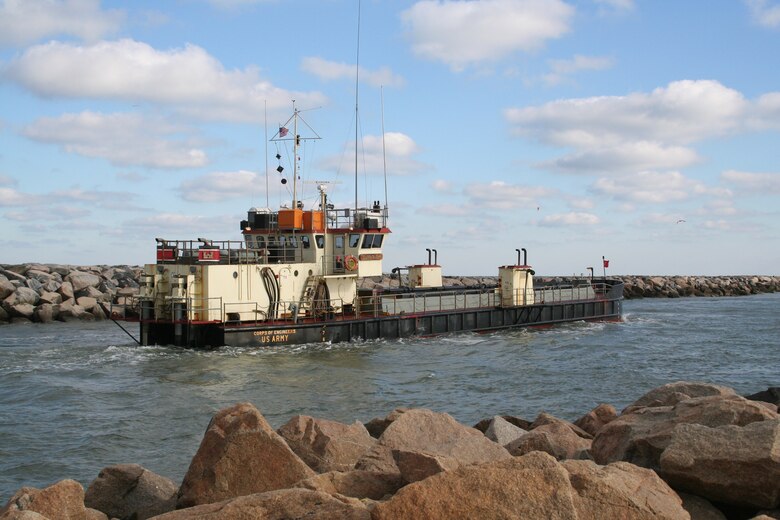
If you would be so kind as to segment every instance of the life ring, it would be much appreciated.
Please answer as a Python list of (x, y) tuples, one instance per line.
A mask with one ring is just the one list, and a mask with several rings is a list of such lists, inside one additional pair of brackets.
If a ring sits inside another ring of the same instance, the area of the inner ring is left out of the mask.
[(347, 255), (344, 260), (345, 268), (349, 271), (354, 271), (357, 269), (358, 265), (358, 260), (355, 256), (351, 255)]

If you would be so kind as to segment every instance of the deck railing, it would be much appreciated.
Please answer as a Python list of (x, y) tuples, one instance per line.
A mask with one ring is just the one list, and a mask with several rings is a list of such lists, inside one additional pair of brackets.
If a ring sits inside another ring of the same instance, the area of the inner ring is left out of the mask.
[(303, 254), (303, 249), (299, 244), (294, 247), (287, 244), (269, 244), (264, 248), (251, 248), (243, 241), (229, 241), (169, 240), (159, 239), (157, 247), (157, 264), (222, 264), (235, 265), (302, 262)]
[[(388, 294), (377, 292), (370, 295), (358, 296), (351, 303), (338, 298), (312, 301), (302, 307), (300, 301), (278, 301), (274, 311), (270, 311), (267, 304), (262, 306), (257, 302), (238, 302), (226, 303), (220, 298), (199, 298), (171, 299), (163, 314), (176, 317), (175, 306), (185, 304), (184, 321), (214, 321), (229, 324), (261, 324), (269, 321), (294, 323), (305, 319), (314, 318), (325, 321), (349, 318), (374, 317), (501, 307), (501, 294), (498, 288), (484, 288), (421, 293), (415, 292)], [(565, 303), (603, 298), (618, 298), (620, 294), (612, 294), (614, 287), (607, 283), (594, 283), (548, 286), (541, 286), (534, 289), (533, 304)], [(112, 319), (140, 319), (141, 302), (144, 298), (132, 297), (127, 303), (111, 305)], [(520, 288), (517, 301), (522, 301), (524, 290)]]

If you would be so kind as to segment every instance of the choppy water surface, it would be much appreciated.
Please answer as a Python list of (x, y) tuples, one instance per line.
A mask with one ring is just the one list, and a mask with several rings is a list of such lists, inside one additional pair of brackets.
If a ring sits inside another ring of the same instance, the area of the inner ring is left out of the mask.
[(621, 408), (655, 386), (678, 380), (701, 380), (730, 386), (745, 394), (780, 385), (780, 294), (745, 297), (626, 301), (623, 323), (591, 324), (577, 323), (546, 330), (523, 330), (485, 335), (465, 335), (398, 341), (382, 341), (265, 349), (223, 348), (205, 353), (167, 347), (138, 347), (113, 323), (10, 326), (0, 328), (0, 506), (22, 485), (44, 486), (70, 476), (88, 485), (103, 466), (133, 461), (180, 482), (214, 411), (243, 400), (253, 402), (276, 428), (298, 413), (348, 422), (384, 416), (398, 406), (425, 407), (449, 413), (466, 425), (501, 412), (532, 419), (542, 410), (572, 421), (603, 401)]

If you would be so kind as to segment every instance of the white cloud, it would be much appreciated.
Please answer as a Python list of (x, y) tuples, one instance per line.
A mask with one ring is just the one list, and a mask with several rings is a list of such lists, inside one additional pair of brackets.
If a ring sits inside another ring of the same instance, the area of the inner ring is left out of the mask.
[(637, 223), (642, 226), (655, 226), (659, 225), (664, 226), (681, 224), (680, 225), (685, 223), (686, 220), (675, 214), (663, 213), (649, 213), (644, 215), (637, 220)]
[[(675, 81), (663, 88), (658, 88), (649, 93), (635, 93), (624, 96), (607, 96), (553, 101), (540, 106), (508, 109), (504, 112), (516, 135), (532, 137), (545, 144), (573, 149), (569, 154), (548, 162), (543, 165), (564, 171), (590, 173), (596, 170), (603, 174), (640, 171), (651, 169), (678, 169), (699, 161), (698, 154), (687, 145), (710, 138), (726, 135), (745, 129), (749, 120), (766, 121), (772, 112), (758, 110), (738, 92), (712, 80), (690, 81)], [(772, 107), (771, 98), (766, 98), (765, 105)]]
[(452, 182), (447, 180), (441, 179), (437, 179), (432, 182), (431, 186), (433, 190), (442, 193), (453, 193), (453, 186)]
[(780, 130), (780, 92), (770, 92), (762, 95), (754, 102), (750, 105), (750, 113), (746, 118), (745, 125), (748, 130), (763, 131), (773, 131)]
[(150, 236), (166, 238), (175, 237), (180, 237), (184, 235), (202, 236), (207, 233), (224, 233), (224, 230), (238, 222), (234, 216), (210, 216), (173, 213), (159, 213), (145, 217), (133, 219), (122, 223), (121, 227), (125, 234), (130, 233), (134, 236), (149, 240)]
[(40, 221), (39, 216), (30, 212), (18, 211), (13, 211), (2, 214), (4, 218), (17, 222), (27, 222)]
[(550, 188), (508, 184), (502, 181), (494, 181), (484, 184), (470, 184), (464, 190), (464, 194), (468, 196), (473, 206), (486, 208), (499, 209), (534, 208), (539, 206), (539, 199), (556, 195), (557, 191)]
[(566, 213), (562, 213), (545, 216), (539, 223), (540, 226), (549, 227), (563, 227), (586, 226), (590, 226), (599, 224), (600, 220), (597, 216), (590, 213), (576, 212), (570, 212)]
[(12, 188), (0, 187), (0, 207), (7, 206), (23, 206), (36, 203), (39, 199), (32, 195), (26, 194)]
[(470, 215), (474, 215), (474, 208), (466, 205), (444, 204), (438, 205), (428, 205), (417, 209), (417, 213), (428, 215), (433, 215), (453, 217), (457, 217)]
[(775, 28), (780, 26), (780, 5), (772, 3), (772, 4), (767, 0), (745, 0), (745, 2), (749, 8), (754, 21), (759, 24), (771, 28)]
[(733, 201), (725, 199), (716, 199), (707, 202), (701, 209), (697, 211), (697, 214), (702, 215), (734, 216), (740, 212), (733, 206)]
[(414, 53), (422, 58), (442, 62), (457, 71), (481, 62), (498, 60), (519, 51), (531, 51), (541, 47), (550, 39), (559, 38), (568, 31), (575, 9), (561, 0), (484, 0), (478, 1), (420, 0), (400, 15)]
[[(90, 210), (85, 208), (72, 206), (57, 206), (47, 208), (48, 214), (55, 215), (58, 220), (64, 220), (73, 221), (93, 214)], [(36, 211), (29, 211), (11, 212), (3, 214), (5, 218), (19, 222), (28, 222), (41, 223), (40, 213), (37, 209)]]
[(101, 42), (91, 46), (80, 46), (68, 43), (52, 42), (30, 48), (4, 68), (2, 76), (16, 82), (39, 96), (143, 101), (171, 106), (182, 112), (201, 119), (252, 122), (263, 121), (266, 102), (269, 111), (287, 111), (292, 98), (301, 106), (323, 105), (327, 99), (320, 93), (294, 92), (279, 88), (261, 78), (258, 69), (251, 67), (241, 70), (226, 70), (219, 61), (198, 46), (192, 45), (167, 51), (158, 51), (145, 43), (124, 39), (119, 41)]
[[(420, 172), (430, 167), (413, 157), (421, 151), (412, 138), (405, 134), (397, 132), (386, 132), (384, 147), (386, 152), (383, 156), (383, 149), (382, 136), (368, 135), (363, 138), (358, 157), (360, 171), (372, 175), (383, 174), (386, 160), (388, 175), (408, 175)], [(320, 163), (321, 168), (334, 171), (341, 171), (352, 162), (345, 160), (346, 156), (353, 157), (355, 142), (351, 142), (344, 156), (332, 156), (324, 158)]]
[(107, 34), (116, 32), (124, 18), (124, 13), (119, 10), (102, 11), (100, 7), (100, 0), (4, 0), (0, 6), (0, 46), (7, 45), (23, 46), (44, 38), (63, 35), (74, 36), (83, 40), (95, 41)]
[(89, 157), (103, 158), (116, 165), (125, 166), (132, 165), (156, 168), (184, 168), (204, 166), (207, 162), (206, 153), (198, 147), (193, 138), (186, 135), (186, 130), (172, 125), (159, 119), (147, 119), (137, 114), (127, 114), (123, 113), (105, 114), (90, 112), (84, 112), (77, 114), (65, 114), (56, 118), (42, 118), (27, 126), (23, 131), (24, 135), (33, 140), (60, 145), (65, 151)]
[[(306, 57), (302, 60), (301, 68), (305, 71), (314, 75), (323, 80), (328, 81), (343, 79), (348, 79), (354, 82), (355, 74), (355, 65), (346, 63), (329, 61), (318, 57)], [(377, 86), (399, 87), (405, 85), (405, 80), (400, 76), (393, 73), (389, 67), (382, 67), (377, 70), (369, 70), (361, 66), (359, 69), (359, 79), (370, 85)]]
[(567, 201), (568, 205), (573, 209), (582, 210), (586, 210), (595, 208), (596, 204), (593, 200), (589, 198), (579, 197), (569, 197)]
[(52, 215), (56, 218), (71, 220), (80, 218), (91, 214), (93, 208), (106, 208), (116, 210), (118, 201), (121, 201), (123, 210), (132, 210), (137, 209), (132, 203), (138, 194), (130, 192), (93, 190), (83, 190), (77, 187), (40, 194), (28, 194), (9, 188), (0, 188), (0, 206), (12, 206), (24, 208), (24, 211), (9, 212), (4, 214), (6, 218), (17, 221), (29, 221), (40, 220), (41, 210), (45, 207), (46, 215)]
[(549, 64), (551, 72), (541, 78), (549, 85), (557, 85), (564, 81), (567, 77), (575, 74), (581, 71), (593, 71), (609, 69), (613, 66), (614, 62), (611, 58), (606, 57), (575, 55), (572, 59), (566, 60), (550, 60)]
[(141, 174), (137, 172), (118, 172), (115, 176), (119, 179), (132, 183), (136, 183), (148, 180), (148, 177)]
[(14, 186), (18, 184), (17, 180), (11, 177), (6, 175), (0, 174), (0, 186)]
[(758, 173), (730, 170), (721, 173), (721, 179), (736, 186), (738, 188), (746, 191), (767, 194), (780, 194), (780, 173)]
[(650, 93), (636, 93), (625, 96), (607, 96), (553, 101), (542, 106), (506, 110), (505, 115), (510, 123), (516, 125), (515, 132), (521, 135), (531, 135), (546, 143), (561, 146), (586, 147), (610, 145), (633, 141), (668, 142), (688, 143), (726, 134), (738, 128), (749, 105), (740, 93), (711, 80), (689, 81), (671, 82), (666, 88), (658, 88)]
[(53, 198), (61, 202), (83, 203), (91, 206), (102, 207), (111, 209), (116, 208), (117, 201), (122, 201), (123, 209), (129, 209), (131, 200), (137, 197), (137, 193), (115, 191), (93, 190), (84, 190), (75, 186), (74, 188), (53, 191), (48, 197)]
[(239, 8), (244, 6), (262, 3), (267, 3), (272, 2), (277, 0), (207, 0), (210, 5), (219, 9), (223, 9), (230, 10)]
[[(52, 213), (57, 215), (60, 219), (61, 218), (69, 220), (81, 218), (88, 216), (92, 213), (89, 209), (73, 206), (60, 206), (52, 209)], [(116, 199), (110, 202), (115, 206), (116, 204)]]
[(635, 8), (635, 0), (595, 0), (596, 3), (601, 5), (606, 6), (614, 10), (621, 11), (627, 11), (631, 10)]
[(599, 178), (593, 185), (593, 190), (601, 195), (606, 195), (620, 201), (626, 201), (634, 203), (643, 203), (658, 204), (676, 201), (686, 200), (695, 195), (726, 195), (724, 193), (712, 190), (701, 183), (690, 179), (678, 172), (654, 172), (650, 171), (622, 176), (618, 179), (612, 178)]
[(633, 172), (651, 169), (658, 169), (681, 168), (698, 162), (699, 158), (695, 151), (688, 148), (677, 146), (664, 146), (659, 143), (641, 141), (611, 146), (594, 148), (562, 157), (539, 165), (569, 173)]
[(182, 182), (179, 190), (184, 200), (196, 202), (214, 202), (237, 198), (246, 197), (253, 193), (265, 193), (265, 180), (255, 172), (241, 170), (236, 172), (215, 172)]
[(709, 220), (704, 222), (703, 226), (707, 229), (722, 231), (728, 231), (734, 229), (734, 224), (724, 219), (717, 220)]

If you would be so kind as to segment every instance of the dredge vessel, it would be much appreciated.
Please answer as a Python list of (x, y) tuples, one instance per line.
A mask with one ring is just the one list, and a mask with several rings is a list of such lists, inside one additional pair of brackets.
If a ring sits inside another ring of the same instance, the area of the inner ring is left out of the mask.
[[(498, 267), (498, 284), (478, 287), (444, 286), (435, 250), (428, 250), (428, 263), (392, 269), (399, 286), (362, 288), (364, 279), (383, 276), (383, 250), (389, 237), (387, 206), (377, 201), (367, 207), (335, 208), (328, 199), (326, 182), (319, 185), (319, 205), (313, 209), (305, 209), (297, 197), (297, 153), (296, 149), (292, 205), (275, 210), (251, 208), (240, 224), (243, 240), (232, 241), (156, 239), (156, 263), (145, 265), (139, 294), (123, 305), (112, 305), (111, 316), (115, 321), (136, 322), (140, 325), (140, 345), (165, 344), (194, 348), (212, 348), (222, 346), (276, 346), (307, 343), (434, 335), (468, 331), (483, 332), (520, 327), (535, 327), (582, 320), (617, 321), (621, 316), (623, 286), (622, 281), (591, 277), (540, 281), (527, 261), (527, 251), (517, 249), (517, 263)], [(297, 128), (299, 111), (293, 111), (293, 146), (301, 144)], [(286, 137), (287, 129), (282, 126), (276, 138)]]

